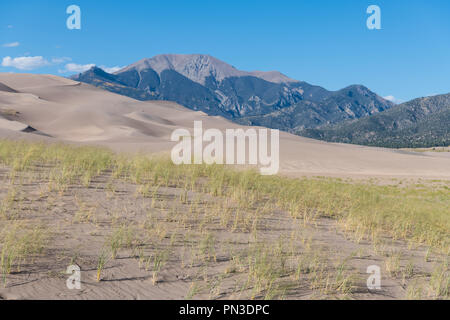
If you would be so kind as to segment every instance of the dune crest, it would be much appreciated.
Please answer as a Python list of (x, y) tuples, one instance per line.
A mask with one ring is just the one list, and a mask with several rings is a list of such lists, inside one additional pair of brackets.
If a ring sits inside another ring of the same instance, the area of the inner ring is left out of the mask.
[(0, 92), (5, 92), (16, 93), (17, 91), (11, 88), (0, 82)]

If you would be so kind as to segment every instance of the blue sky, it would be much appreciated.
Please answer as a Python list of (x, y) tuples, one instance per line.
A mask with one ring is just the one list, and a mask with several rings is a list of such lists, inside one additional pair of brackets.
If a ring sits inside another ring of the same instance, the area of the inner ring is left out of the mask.
[[(297, 0), (293, 1), (235, 0), (220, 1), (214, 0), (173, 1), (133, 0), (124, 1), (88, 0), (56, 0), (17, 1), (0, 1), (0, 72), (18, 72), (51, 73), (64, 76), (70, 75), (83, 66), (94, 64), (108, 68), (124, 66), (141, 59), (163, 53), (201, 53), (210, 54), (243, 70), (277, 70), (293, 78), (336, 90), (351, 84), (363, 84), (383, 96), (391, 96), (404, 101), (421, 96), (450, 92), (450, 0), (370, 0)], [(66, 8), (74, 3), (81, 8), (82, 30), (68, 30)], [(381, 30), (370, 30), (366, 27), (367, 7), (373, 3), (381, 8)]]

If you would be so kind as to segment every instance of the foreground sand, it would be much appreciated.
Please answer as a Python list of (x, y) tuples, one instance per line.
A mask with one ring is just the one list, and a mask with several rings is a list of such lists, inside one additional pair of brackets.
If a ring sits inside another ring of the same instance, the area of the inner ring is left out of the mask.
[[(222, 167), (194, 166), (176, 167), (169, 160), (134, 157), (120, 158), (106, 150), (72, 148), (31, 143), (18, 145), (11, 141), (0, 140), (0, 259), (0, 298), (7, 299), (280, 299), (448, 299), (448, 229), (449, 185), (383, 186), (345, 183), (328, 179), (292, 179), (260, 176), (255, 172), (226, 170)], [(379, 290), (368, 290), (366, 283), (368, 266), (380, 266), (383, 287)], [(75, 263), (81, 268), (81, 290), (68, 290), (66, 268)]]
[[(229, 299), (244, 298), (267, 299), (389, 299), (448, 298), (448, 220), (445, 210), (449, 204), (450, 158), (443, 153), (422, 153), (326, 143), (282, 133), (280, 137), (281, 174), (294, 177), (319, 176), (372, 180), (360, 185), (327, 179), (309, 179), (292, 185), (295, 198), (278, 202), (290, 188), (277, 195), (255, 190), (251, 184), (259, 179), (245, 172), (236, 176), (242, 181), (232, 188), (226, 188), (219, 170), (213, 179), (207, 175), (192, 176), (192, 165), (180, 176), (171, 176), (176, 169), (159, 162), (151, 168), (142, 160), (127, 157), (138, 168), (128, 174), (117, 174), (121, 166), (108, 167), (92, 175), (72, 176), (71, 165), (59, 167), (51, 158), (24, 165), (41, 146), (26, 146), (11, 159), (0, 159), (0, 220), (1, 270), (0, 299)], [(0, 139), (55, 142), (62, 141), (71, 145), (101, 145), (120, 152), (166, 153), (172, 147), (168, 137), (178, 127), (192, 128), (194, 120), (203, 120), (204, 127), (224, 129), (238, 127), (223, 119), (188, 110), (171, 102), (141, 102), (100, 90), (91, 86), (52, 76), (0, 74), (0, 107), (3, 119), (0, 123)], [(80, 265), (82, 272), (82, 290), (67, 290), (65, 269), (72, 264)], [(368, 290), (366, 268), (378, 264), (382, 270), (382, 290)], [(386, 216), (398, 213), (404, 221), (385, 222)], [(89, 162), (96, 152), (79, 162)], [(402, 186), (379, 186), (380, 182)], [(411, 181), (411, 186), (403, 187), (405, 181)], [(8, 268), (8, 258), (15, 262)], [(147, 169), (140, 173), (139, 165)]]
[[(220, 117), (210, 117), (200, 112), (195, 112), (171, 102), (142, 102), (118, 95), (81, 83), (50, 75), (10, 74), (0, 74), (0, 110), (9, 115), (8, 119), (15, 122), (0, 120), (0, 137), (32, 139), (45, 139), (42, 135), (20, 133), (22, 129), (29, 126), (48, 136), (48, 140), (100, 145), (107, 146), (118, 151), (142, 151), (146, 153), (168, 151), (174, 145), (170, 141), (170, 134), (177, 128), (193, 129), (194, 120), (203, 120), (203, 128), (237, 128), (238, 126)], [(328, 143), (300, 137), (285, 133), (280, 133), (280, 173), (291, 176), (324, 176), (365, 179), (376, 178), (383, 180), (398, 179), (450, 179), (450, 156), (440, 153), (423, 153), (341, 144)]]

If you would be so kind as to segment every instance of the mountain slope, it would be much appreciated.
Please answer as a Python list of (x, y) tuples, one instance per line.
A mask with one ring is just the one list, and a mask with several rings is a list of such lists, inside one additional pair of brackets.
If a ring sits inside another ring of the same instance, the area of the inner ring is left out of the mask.
[(315, 101), (307, 100), (300, 101), (287, 108), (284, 108), (268, 114), (240, 118), (237, 122), (250, 125), (260, 125), (273, 128), (281, 128), (287, 131), (294, 133), (305, 128), (314, 128), (323, 125), (338, 123), (351, 119), (357, 119), (373, 115), (388, 109), (390, 105), (385, 103), (385, 100), (381, 98), (363, 86), (358, 85), (354, 85), (335, 92), (328, 92), (322, 98)]
[(309, 129), (297, 130), (297, 134), (309, 137), (328, 141), (388, 147), (419, 147), (446, 146), (450, 145), (450, 94), (420, 98), (404, 103), (384, 112), (366, 118), (331, 126), (314, 129)]
[(334, 92), (300, 81), (293, 80), (276, 71), (268, 72), (257, 71), (249, 72), (239, 70), (213, 57), (206, 55), (175, 55), (159, 55), (149, 59), (143, 59), (113, 74), (109, 74), (96, 67), (81, 74), (72, 77), (72, 79), (95, 85), (110, 91), (141, 100), (168, 100), (176, 102), (194, 110), (203, 111), (210, 115), (220, 115), (242, 124), (261, 125), (292, 132), (304, 128), (314, 128), (321, 125), (337, 123), (344, 120), (363, 117), (389, 109), (394, 105), (362, 86), (353, 86)]

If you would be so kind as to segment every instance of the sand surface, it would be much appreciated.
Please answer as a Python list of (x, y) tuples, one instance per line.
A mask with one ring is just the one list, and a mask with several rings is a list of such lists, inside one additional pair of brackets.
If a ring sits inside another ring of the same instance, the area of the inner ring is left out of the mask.
[[(186, 200), (181, 201), (182, 189), (173, 187), (153, 188), (146, 195), (134, 183), (117, 181), (111, 187), (109, 174), (97, 176), (88, 188), (73, 184), (64, 192), (56, 193), (49, 190), (49, 183), (40, 172), (26, 174), (14, 180), (10, 180), (11, 168), (0, 166), (0, 199), (6, 199), (14, 189), (18, 195), (16, 218), (20, 222), (48, 228), (51, 239), (42, 255), (8, 275), (6, 285), (0, 284), (0, 299), (225, 299), (250, 298), (252, 291), (239, 289), (247, 280), (246, 273), (227, 271), (234, 263), (230, 251), (244, 252), (254, 240), (252, 233), (245, 229), (222, 228), (218, 219), (224, 211), (239, 217), (239, 209), (233, 202), (198, 192), (189, 192)], [(119, 152), (169, 152), (174, 143), (169, 140), (172, 133), (177, 128), (192, 129), (195, 120), (202, 120), (204, 128), (230, 129), (241, 127), (224, 119), (189, 110), (175, 103), (162, 101), (143, 102), (108, 92), (89, 85), (50, 75), (0, 74), (0, 138), (17, 139), (107, 146)], [(414, 262), (414, 275), (430, 274), (442, 257), (430, 254), (424, 246), (411, 246), (407, 242), (382, 238), (382, 246), (360, 239), (356, 241), (344, 232), (336, 220), (323, 218), (310, 222), (294, 220), (288, 213), (268, 206), (268, 213), (257, 220), (258, 238), (272, 245), (287, 237), (308, 263), (317, 253), (326, 260), (322, 263), (333, 272), (339, 268), (340, 261), (347, 261), (347, 271), (358, 276), (357, 289), (352, 297), (358, 299), (404, 299), (407, 289), (404, 278), (383, 274), (383, 290), (374, 293), (367, 290), (365, 281), (367, 265), (383, 265), (392, 252), (399, 252), (399, 263), (403, 269)], [(396, 179), (427, 180), (450, 180), (450, 158), (447, 152), (417, 152), (321, 142), (280, 132), (280, 148), (281, 174), (292, 176), (321, 176), (392, 181)], [(121, 225), (132, 226), (137, 233), (145, 232), (135, 249), (121, 249), (116, 258), (108, 261), (100, 283), (95, 281), (98, 258), (112, 233)], [(287, 291), (285, 299), (310, 299), (325, 298), (312, 289), (311, 275), (305, 274), (298, 279), (300, 284)], [(75, 262), (82, 269), (82, 290), (67, 290), (65, 268)], [(197, 252), (194, 243), (202, 243), (205, 234), (214, 234), (217, 249), (213, 263)], [(164, 266), (154, 283), (151, 266), (147, 265), (156, 254), (170, 252)], [(258, 215), (261, 210), (249, 208), (245, 216)], [(2, 228), (12, 220), (0, 220)], [(196, 284), (202, 289), (194, 294)], [(51, 168), (42, 167), (42, 173)]]
[[(233, 210), (233, 205), (203, 193), (189, 192), (187, 202), (179, 202), (182, 189), (161, 187), (151, 197), (139, 194), (137, 186), (132, 183), (116, 182), (112, 191), (108, 186), (109, 176), (99, 176), (88, 189), (75, 185), (61, 194), (46, 191), (48, 181), (36, 181), (19, 186), (23, 200), (16, 219), (37, 225), (44, 225), (51, 233), (51, 240), (46, 246), (44, 253), (22, 263), (20, 271), (13, 270), (4, 283), (0, 282), (0, 300), (33, 299), (215, 299), (249, 299), (253, 291), (240, 288), (247, 280), (247, 273), (229, 271), (235, 264), (230, 252), (245, 255), (253, 240), (253, 233), (244, 228), (222, 227), (215, 212)], [(400, 276), (389, 276), (383, 272), (383, 289), (378, 291), (369, 291), (366, 286), (366, 268), (370, 265), (383, 265), (390, 252), (401, 252), (399, 265), (403, 268), (413, 261), (416, 275), (429, 275), (443, 258), (439, 255), (430, 256), (424, 246), (409, 247), (407, 242), (383, 238), (383, 245), (374, 246), (369, 240), (357, 241), (342, 231), (336, 220), (321, 218), (306, 224), (301, 220), (295, 220), (287, 213), (274, 208), (257, 219), (258, 240), (274, 247), (282, 238), (286, 247), (295, 246), (295, 253), (307, 263), (312, 263), (318, 254), (328, 273), (332, 275), (341, 262), (346, 261), (345, 272), (355, 278), (355, 289), (350, 298), (357, 299), (405, 299), (406, 285)], [(122, 247), (114, 259), (108, 259), (100, 282), (96, 281), (97, 260), (114, 231), (122, 225), (132, 228), (134, 248)], [(311, 287), (311, 275), (307, 272), (295, 281), (291, 276), (283, 278), (289, 288), (282, 299), (305, 299), (344, 298), (349, 297), (335, 292), (325, 295)], [(66, 286), (66, 267), (75, 263), (81, 268), (81, 290), (69, 290)], [(215, 240), (214, 260), (206, 260), (196, 243), (202, 243), (205, 234), (213, 235)], [(0, 167), (0, 199), (8, 195), (10, 169)], [(164, 264), (154, 284), (152, 259), (159, 253), (168, 253)], [(250, 209), (246, 214), (253, 216), (257, 213)], [(255, 299), (263, 299), (265, 295), (257, 295)]]

